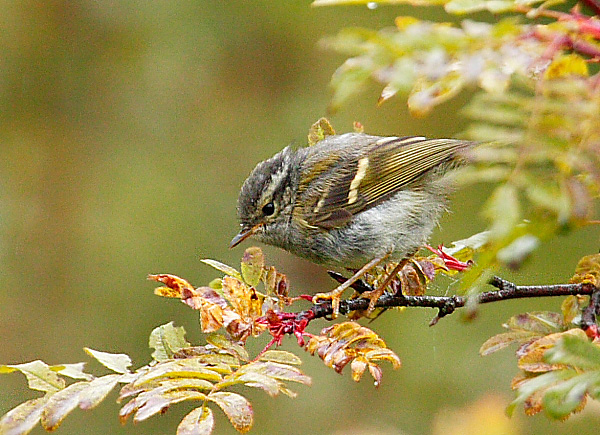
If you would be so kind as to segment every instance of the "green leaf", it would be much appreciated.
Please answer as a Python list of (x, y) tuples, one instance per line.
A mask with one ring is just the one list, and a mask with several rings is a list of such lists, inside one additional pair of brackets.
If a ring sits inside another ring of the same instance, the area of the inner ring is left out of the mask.
[(549, 363), (556, 364), (566, 364), (582, 370), (595, 370), (600, 371), (600, 347), (586, 339), (579, 337), (565, 335), (557, 344), (545, 354), (545, 358)]
[(54, 370), (41, 360), (32, 361), (32, 362), (15, 365), (0, 365), (0, 374), (5, 373), (10, 373), (15, 371), (19, 371), (25, 375), (28, 381), (29, 388), (40, 391), (53, 393), (65, 387), (65, 380), (58, 376)]
[(209, 259), (203, 259), (200, 261), (222, 272), (227, 275), (231, 276), (238, 279), (238, 280), (243, 281), (242, 275), (236, 269), (232, 267), (215, 260)]
[(214, 417), (210, 408), (206, 407), (198, 407), (186, 415), (179, 424), (177, 430), (177, 435), (207, 435), (211, 434), (214, 428)]
[(310, 377), (302, 373), (300, 369), (286, 364), (282, 364), (269, 361), (256, 361), (240, 368), (239, 373), (244, 373), (255, 372), (269, 376), (279, 380), (297, 382), (306, 385), (311, 385), (312, 381)]
[(129, 356), (125, 354), (118, 354), (110, 353), (94, 350), (90, 348), (84, 348), (84, 351), (110, 370), (120, 373), (124, 374), (129, 372), (129, 367), (133, 364)]
[(208, 395), (207, 398), (217, 404), (221, 408), (237, 431), (241, 433), (249, 432), (253, 424), (253, 410), (249, 401), (239, 394), (228, 392), (215, 392)]
[(247, 361), (250, 359), (248, 353), (245, 348), (227, 337), (221, 334), (216, 333), (212, 333), (206, 336), (206, 342), (216, 347), (227, 351), (245, 361)]
[(551, 417), (555, 419), (563, 419), (583, 405), (586, 398), (587, 392), (591, 384), (598, 385), (600, 380), (600, 373), (595, 372), (591, 373), (586, 373), (572, 378), (555, 386), (548, 388), (543, 397), (543, 403), (545, 412)]
[(4, 415), (0, 420), (0, 434), (5, 435), (24, 435), (30, 432), (39, 421), (45, 406), (50, 396), (46, 396), (29, 400), (17, 406)]
[(557, 370), (553, 371), (547, 372), (525, 381), (521, 383), (517, 389), (517, 396), (513, 402), (508, 406), (506, 411), (509, 416), (511, 416), (516, 406), (523, 404), (530, 396), (539, 391), (543, 391), (560, 381), (573, 377), (577, 373), (573, 370)]
[(298, 365), (302, 364), (302, 360), (297, 356), (291, 352), (276, 350), (268, 350), (260, 356), (259, 360), (264, 361), (269, 361), (278, 363), (294, 365)]
[(138, 386), (148, 382), (156, 380), (160, 378), (179, 378), (183, 377), (203, 379), (212, 382), (220, 382), (221, 376), (212, 365), (209, 367), (198, 357), (180, 360), (164, 361), (150, 368), (133, 383)]
[(181, 349), (191, 345), (185, 339), (185, 329), (182, 327), (174, 327), (173, 321), (168, 323), (169, 324), (162, 325), (154, 329), (151, 334), (149, 340), (149, 347), (156, 349), (152, 354), (153, 359), (157, 361), (161, 361), (172, 358), (175, 353)]
[(483, 211), (486, 218), (491, 221), (491, 225), (490, 229), (491, 235), (494, 239), (501, 239), (510, 235), (516, 226), (521, 220), (521, 214), (518, 197), (518, 193), (516, 187), (511, 184), (505, 184), (497, 187), (492, 194), (490, 198), (486, 203)]
[(86, 389), (88, 385), (88, 381), (82, 381), (70, 385), (58, 392), (52, 395), (49, 399), (42, 413), (41, 419), (41, 423), (45, 430), (52, 431), (59, 427), (59, 426), (67, 415), (79, 405), (80, 393)]
[(255, 287), (260, 281), (263, 274), (265, 259), (261, 249), (257, 247), (251, 247), (246, 249), (242, 258), (241, 267), (241, 272), (244, 282), (251, 287)]

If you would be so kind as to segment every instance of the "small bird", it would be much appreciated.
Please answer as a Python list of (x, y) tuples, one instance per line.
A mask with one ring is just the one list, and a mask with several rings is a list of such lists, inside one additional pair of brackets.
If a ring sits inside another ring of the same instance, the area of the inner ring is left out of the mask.
[[(330, 299), (337, 316), (341, 294), (371, 269), (382, 263), (407, 259), (425, 244), (446, 207), (446, 197), (452, 186), (445, 175), (464, 161), (464, 151), (476, 143), (454, 139), (428, 139), (424, 137), (379, 137), (357, 132), (338, 135), (330, 135), (314, 145), (294, 150), (288, 146), (272, 157), (258, 164), (245, 181), (239, 195), (237, 209), (241, 229), (231, 242), (230, 247), (234, 247), (251, 236), (262, 242), (279, 247), (314, 263), (357, 270), (352, 277), (332, 291), (315, 295), (313, 302)], [(382, 293), (392, 276), (379, 289), (377, 297)], [(401, 268), (397, 267), (391, 275), (395, 275)]]

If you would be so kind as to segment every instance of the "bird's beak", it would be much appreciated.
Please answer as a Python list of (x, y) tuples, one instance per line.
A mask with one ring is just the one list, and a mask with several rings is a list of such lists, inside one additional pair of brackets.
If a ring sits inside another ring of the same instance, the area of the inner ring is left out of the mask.
[(234, 237), (230, 243), (229, 248), (232, 248), (236, 246), (246, 239), (253, 235), (262, 225), (263, 224), (258, 224), (250, 228), (244, 228)]

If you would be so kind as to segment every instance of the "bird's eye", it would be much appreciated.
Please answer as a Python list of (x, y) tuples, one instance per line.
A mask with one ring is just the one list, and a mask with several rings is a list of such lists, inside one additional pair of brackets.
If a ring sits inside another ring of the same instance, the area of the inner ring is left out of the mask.
[(273, 202), (270, 202), (268, 203), (262, 207), (262, 212), (265, 216), (269, 216), (273, 214), (275, 210), (275, 206), (274, 206)]

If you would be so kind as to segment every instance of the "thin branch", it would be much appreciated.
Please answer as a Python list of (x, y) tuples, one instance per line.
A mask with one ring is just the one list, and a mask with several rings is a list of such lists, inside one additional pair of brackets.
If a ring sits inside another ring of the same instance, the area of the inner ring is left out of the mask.
[[(499, 290), (481, 293), (473, 296), (481, 304), (513, 299), (539, 297), (545, 297), (575, 295), (591, 295), (596, 292), (598, 300), (596, 306), (600, 307), (600, 291), (590, 284), (567, 284), (532, 286), (518, 286), (513, 283), (495, 276), (489, 283)], [(458, 308), (465, 307), (469, 297), (461, 296), (413, 296), (398, 294), (394, 295), (387, 293), (380, 297), (374, 307), (379, 308), (404, 307), (415, 307), (436, 308), (440, 311), (432, 321), (431, 325), (435, 324), (441, 318), (452, 313)], [(310, 310), (310, 318), (330, 317), (333, 311), (330, 302), (313, 305), (309, 310), (297, 314), (297, 318), (305, 318)], [(362, 298), (343, 300), (340, 304), (340, 314), (346, 314), (352, 311), (368, 309), (370, 300)], [(354, 286), (360, 293), (372, 289), (365, 282), (358, 282)], [(335, 279), (339, 279), (340, 275), (330, 273)]]
[(600, 332), (596, 321), (597, 317), (600, 313), (600, 289), (595, 289), (590, 299), (590, 303), (582, 313), (582, 329), (592, 338), (596, 338), (600, 336)]

